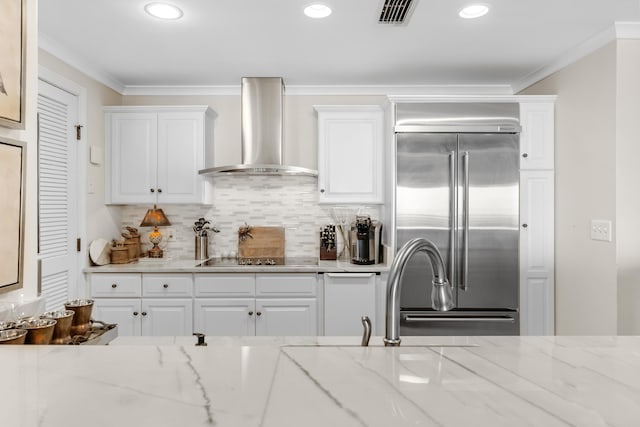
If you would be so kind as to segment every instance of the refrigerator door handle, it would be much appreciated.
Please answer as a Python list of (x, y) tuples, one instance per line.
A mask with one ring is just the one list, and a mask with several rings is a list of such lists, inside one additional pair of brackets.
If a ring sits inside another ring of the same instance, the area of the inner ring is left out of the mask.
[(469, 248), (469, 152), (465, 151), (463, 155), (463, 224), (463, 239), (462, 270), (460, 284), (459, 288), (465, 292), (468, 288), (468, 270)]
[(403, 319), (407, 322), (470, 322), (503, 322), (514, 323), (515, 321), (514, 317), (504, 316), (484, 316), (462, 317), (448, 317), (440, 316), (418, 315), (406, 315)]
[(457, 202), (458, 196), (457, 189), (456, 153), (454, 150), (449, 153), (450, 181), (450, 209), (449, 213), (450, 225), (449, 248), (449, 275), (448, 279), (450, 284), (454, 287), (456, 258), (456, 241), (457, 219), (457, 209), (458, 211)]

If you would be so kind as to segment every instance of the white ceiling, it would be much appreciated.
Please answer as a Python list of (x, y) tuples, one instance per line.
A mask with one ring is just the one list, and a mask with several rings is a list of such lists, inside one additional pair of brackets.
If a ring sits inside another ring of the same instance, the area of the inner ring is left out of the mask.
[(444, 85), (509, 85), (517, 89), (527, 85), (540, 71), (587, 43), (603, 39), (616, 21), (640, 21), (640, 0), (482, 0), (491, 7), (490, 14), (478, 19), (466, 20), (457, 17), (458, 10), (473, 0), (418, 0), (406, 26), (377, 24), (382, 0), (320, 0), (333, 8), (332, 16), (322, 20), (309, 19), (301, 11), (312, 0), (169, 0), (184, 11), (183, 19), (176, 22), (163, 22), (148, 16), (143, 9), (150, 0), (40, 0), (39, 5), (40, 46), (118, 88), (141, 85), (238, 85), (242, 76), (282, 76), (288, 85), (376, 85), (387, 86)]

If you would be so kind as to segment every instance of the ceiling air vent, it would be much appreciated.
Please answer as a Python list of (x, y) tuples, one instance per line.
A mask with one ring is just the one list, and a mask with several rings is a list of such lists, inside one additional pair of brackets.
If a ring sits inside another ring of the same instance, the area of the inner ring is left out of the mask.
[(413, 0), (384, 0), (378, 23), (387, 24), (400, 24), (404, 23), (414, 2)]

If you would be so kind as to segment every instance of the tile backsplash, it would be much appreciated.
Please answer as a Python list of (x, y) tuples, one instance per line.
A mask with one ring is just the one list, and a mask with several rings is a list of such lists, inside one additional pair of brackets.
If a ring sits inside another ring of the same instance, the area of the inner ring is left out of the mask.
[[(253, 226), (285, 226), (285, 257), (317, 257), (319, 249), (319, 230), (323, 225), (336, 223), (333, 217), (333, 206), (318, 205), (317, 178), (302, 176), (223, 176), (215, 178), (214, 201), (213, 206), (191, 205), (158, 205), (164, 211), (172, 225), (159, 229), (165, 238), (161, 244), (165, 252), (165, 258), (184, 259), (195, 258), (193, 223), (202, 216), (210, 221), (221, 233), (210, 233), (209, 256), (219, 256), (237, 251), (238, 228), (246, 223)], [(146, 212), (152, 206), (144, 205), (122, 205), (122, 227), (129, 226), (139, 228), (143, 236), (142, 242), (148, 242), (148, 234), (151, 228), (140, 228), (139, 225)], [(380, 219), (379, 208), (368, 206), (353, 206), (347, 209), (354, 216), (356, 212), (368, 213), (374, 219)], [(168, 241), (168, 229), (174, 232), (174, 241)]]

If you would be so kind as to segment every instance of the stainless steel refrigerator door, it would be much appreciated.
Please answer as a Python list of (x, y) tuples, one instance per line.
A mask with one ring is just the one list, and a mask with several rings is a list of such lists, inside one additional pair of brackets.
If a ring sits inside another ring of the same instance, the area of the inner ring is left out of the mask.
[[(457, 134), (400, 133), (396, 135), (397, 152), (396, 197), (396, 230), (397, 248), (401, 247), (408, 241), (417, 237), (424, 237), (434, 242), (440, 250), (447, 268), (447, 273), (450, 277), (453, 271), (451, 261), (455, 238), (453, 231), (455, 218), (455, 202), (456, 158)], [(402, 308), (417, 308), (430, 307), (431, 284), (432, 272), (427, 256), (419, 252), (408, 263), (404, 272), (400, 304)], [(455, 284), (455, 276), (448, 279)]]
[(474, 309), (518, 309), (519, 274), (518, 270), (519, 230), (519, 155), (518, 134), (459, 134), (458, 139), (458, 250), (457, 282), (458, 288), (457, 308)]
[(445, 335), (472, 336), (483, 335), (487, 336), (508, 335), (519, 335), (519, 321), (518, 312), (514, 311), (484, 310), (456, 310), (449, 312), (441, 312), (426, 310), (401, 310), (400, 332), (401, 336), (418, 336), (433, 335), (440, 336)]

